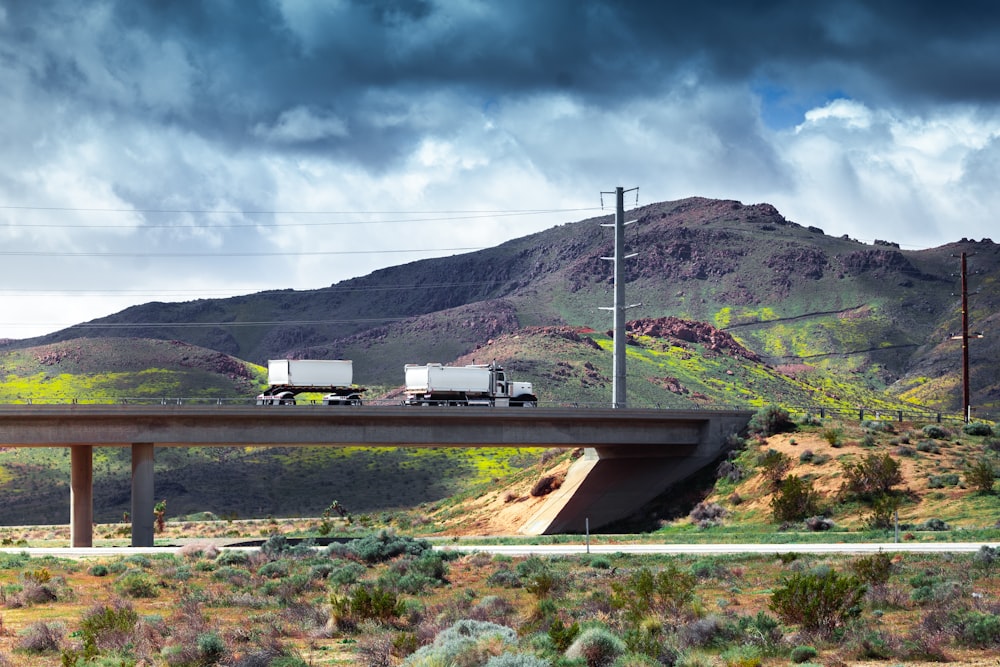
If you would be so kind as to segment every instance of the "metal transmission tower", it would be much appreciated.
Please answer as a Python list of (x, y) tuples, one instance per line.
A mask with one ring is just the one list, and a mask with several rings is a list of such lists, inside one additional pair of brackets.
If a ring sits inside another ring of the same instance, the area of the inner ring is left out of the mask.
[[(625, 310), (642, 304), (625, 305), (624, 294), (624, 259), (635, 257), (637, 253), (625, 254), (625, 226), (636, 222), (636, 220), (624, 221), (624, 192), (638, 192), (638, 186), (627, 191), (617, 186), (614, 192), (616, 199), (615, 223), (600, 225), (606, 227), (614, 227), (614, 256), (600, 258), (614, 262), (614, 305), (610, 307), (601, 307), (600, 310), (612, 310), (614, 314), (613, 337), (613, 389), (612, 408), (626, 408), (626, 326)], [(612, 192), (601, 192), (603, 205), (603, 195)]]

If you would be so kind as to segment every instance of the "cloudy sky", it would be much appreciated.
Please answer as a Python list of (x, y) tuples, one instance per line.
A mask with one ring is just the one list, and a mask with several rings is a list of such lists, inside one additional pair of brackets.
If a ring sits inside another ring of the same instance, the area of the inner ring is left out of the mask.
[(869, 242), (879, 238), (917, 249), (965, 238), (995, 237), (1000, 194), (1000, 5), (990, 0), (751, 1), (510, 0), (0, 0), (0, 337), (23, 338), (108, 314), (135, 303), (234, 295), (268, 289), (321, 287), (386, 266), (481, 247), (599, 213), (601, 191), (639, 186), (639, 204), (696, 195), (775, 204), (788, 219)]

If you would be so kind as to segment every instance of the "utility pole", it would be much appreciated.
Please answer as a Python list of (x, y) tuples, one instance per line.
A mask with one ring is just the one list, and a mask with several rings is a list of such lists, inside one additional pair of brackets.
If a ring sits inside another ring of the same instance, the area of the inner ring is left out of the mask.
[(963, 379), (963, 418), (966, 424), (970, 422), (970, 409), (969, 350), (968, 308), (967, 269), (967, 253), (961, 252), (961, 280), (962, 300), (961, 304), (962, 326), (962, 357)]
[[(603, 227), (614, 227), (614, 256), (600, 258), (614, 262), (614, 303), (612, 307), (601, 307), (600, 310), (613, 310), (613, 388), (612, 408), (625, 408), (627, 404), (626, 379), (626, 323), (625, 310), (642, 304), (625, 305), (624, 292), (624, 259), (635, 257), (637, 253), (625, 254), (625, 226), (636, 222), (636, 220), (624, 221), (624, 194), (626, 190), (617, 186), (614, 192), (616, 199), (616, 209), (615, 222), (611, 224), (602, 224)], [(638, 191), (637, 187), (627, 191)], [(600, 194), (611, 194), (609, 191)]]
[(970, 335), (968, 321), (968, 296), (967, 271), (967, 253), (963, 252), (960, 255), (961, 297), (961, 322), (962, 330), (960, 335), (951, 337), (951, 339), (960, 339), (962, 351), (963, 396), (962, 401), (964, 422), (968, 424), (971, 420), (970, 383), (969, 358), (969, 338), (983, 338), (983, 333), (975, 332)]

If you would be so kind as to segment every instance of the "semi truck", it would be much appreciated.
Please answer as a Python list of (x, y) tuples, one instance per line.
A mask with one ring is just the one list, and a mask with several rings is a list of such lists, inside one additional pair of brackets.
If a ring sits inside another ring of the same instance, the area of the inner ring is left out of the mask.
[(504, 407), (511, 406), (537, 406), (537, 400), (530, 382), (513, 381), (508, 379), (506, 371), (494, 363), (486, 365), (447, 366), (437, 363), (423, 365), (409, 364), (404, 366), (406, 405), (454, 405), (471, 406), (475, 405)]
[(302, 393), (323, 393), (323, 405), (360, 405), (365, 388), (353, 385), (353, 366), (351, 360), (301, 360), (281, 359), (268, 361), (268, 388), (257, 397), (257, 405), (294, 405), (296, 395)]

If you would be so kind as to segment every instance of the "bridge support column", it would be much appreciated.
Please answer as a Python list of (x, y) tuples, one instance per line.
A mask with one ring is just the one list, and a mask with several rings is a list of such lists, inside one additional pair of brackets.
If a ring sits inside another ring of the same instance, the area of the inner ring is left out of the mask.
[(71, 460), (70, 483), (70, 530), (72, 547), (93, 547), (93, 457), (91, 445), (75, 445), (70, 447)]
[(131, 545), (137, 547), (150, 547), (154, 545), (154, 445), (150, 443), (132, 443), (132, 491), (131, 510), (132, 532)]

